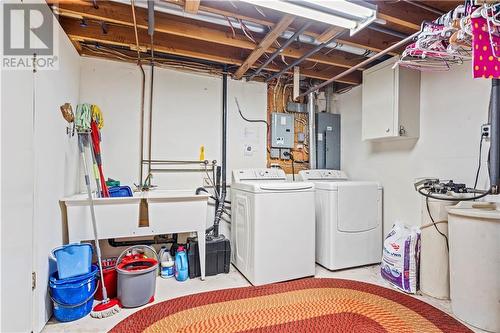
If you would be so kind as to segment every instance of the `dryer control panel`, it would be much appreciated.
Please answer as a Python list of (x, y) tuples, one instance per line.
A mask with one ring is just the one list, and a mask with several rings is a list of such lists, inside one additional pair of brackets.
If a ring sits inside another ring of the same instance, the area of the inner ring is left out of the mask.
[(306, 181), (330, 181), (349, 180), (345, 172), (341, 170), (336, 170), (318, 169), (316, 170), (303, 170), (299, 172), (299, 176), (301, 180)]
[(233, 170), (232, 177), (232, 182), (259, 181), (286, 181), (287, 179), (285, 172), (281, 169), (275, 168), (263, 168), (261, 169), (241, 169)]

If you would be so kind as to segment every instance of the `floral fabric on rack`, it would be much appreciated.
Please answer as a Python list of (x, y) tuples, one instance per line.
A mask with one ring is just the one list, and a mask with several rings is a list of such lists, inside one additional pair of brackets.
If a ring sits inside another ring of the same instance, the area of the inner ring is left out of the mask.
[[(473, 56), (473, 72), (474, 78), (500, 78), (500, 38), (496, 34), (492, 34), (493, 46), (490, 41), (490, 34), (488, 30), (488, 25), (485, 18), (481, 17), (471, 19), (473, 40), (472, 38)], [(495, 50), (492, 49), (494, 46)]]

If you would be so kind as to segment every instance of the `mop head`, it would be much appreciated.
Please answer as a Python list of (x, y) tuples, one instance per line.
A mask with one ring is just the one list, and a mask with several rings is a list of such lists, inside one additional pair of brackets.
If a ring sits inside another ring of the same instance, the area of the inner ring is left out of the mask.
[(79, 104), (77, 105), (77, 109), (75, 117), (75, 126), (77, 130), (77, 132), (81, 133), (84, 132), (89, 132), (91, 128), (91, 123), (92, 119), (91, 114), (91, 105), (89, 104), (83, 103), (85, 104)]
[(121, 310), (118, 300), (114, 299), (107, 299), (98, 304), (93, 308), (91, 314), (90, 312), (91, 317), (95, 318), (100, 319), (106, 318), (112, 316), (117, 313)]

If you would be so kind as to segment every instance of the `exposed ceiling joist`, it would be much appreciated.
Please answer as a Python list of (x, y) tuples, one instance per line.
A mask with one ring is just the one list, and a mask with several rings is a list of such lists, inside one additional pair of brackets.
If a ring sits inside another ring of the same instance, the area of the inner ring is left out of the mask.
[(289, 26), (293, 21), (295, 17), (292, 15), (284, 15), (278, 23), (273, 28), (260, 42), (234, 74), (234, 78), (239, 80), (247, 71), (268, 49)]
[(315, 39), (320, 43), (324, 43), (336, 36), (339, 35), (339, 27), (333, 26), (332, 27), (326, 30), (320, 35)]
[[(237, 17), (245, 20), (249, 22), (260, 24), (272, 27), (277, 23), (268, 18), (261, 16), (257, 18), (252, 16), (245, 12), (228, 6), (224, 6), (224, 1), (206, 1), (199, 9), (214, 14), (224, 15), (230, 17)], [(368, 49), (375, 52), (379, 52), (387, 47), (379, 42), (387, 35), (377, 33), (361, 32), (356, 35), (362, 35), (363, 37), (358, 40), (338, 39), (340, 43), (357, 47)], [(394, 23), (403, 27), (411, 27), (412, 31), (415, 27), (418, 31), (419, 23), (417, 24), (412, 21), (407, 21), (404, 11), (401, 11), (400, 17), (396, 16), (395, 17), (396, 11), (390, 9), (391, 4), (384, 5), (383, 1), (377, 0), (372, 0), (373, 3), (379, 6), (378, 13), (379, 18), (385, 17), (386, 21), (390, 22), (394, 21)], [(322, 32), (318, 32), (313, 29), (308, 29), (305, 34), (317, 38), (323, 34)], [(183, 3), (183, 0), (163, 0), (167, 2), (178, 5)], [(384, 12), (389, 9), (389, 13)], [(411, 14), (410, 17), (414, 18)], [(392, 42), (397, 42), (397, 40)]]
[(79, 54), (81, 54), (82, 50), (82, 47), (79, 41), (78, 40), (70, 39), (73, 45)]
[(184, 8), (185, 12), (192, 14), (196, 14), (198, 12), (200, 4), (200, 0), (185, 0), (184, 4)]
[(402, 27), (408, 28), (416, 31), (420, 29), (423, 20), (433, 20), (440, 16), (436, 14), (417, 7), (398, 2), (392, 3), (387, 3), (383, 1), (379, 1), (373, 0), (372, 3), (377, 5), (378, 9), (378, 13), (377, 17), (386, 21)]
[[(194, 20), (188, 20), (160, 12), (155, 14), (155, 31), (202, 41), (208, 41), (216, 44), (230, 46), (252, 51), (256, 45), (243, 35), (238, 34), (232, 35), (231, 33), (215, 28)], [(133, 22), (130, 16), (130, 6), (108, 1), (100, 3), (99, 8), (96, 9), (88, 3), (81, 1), (69, 3), (60, 3), (59, 8), (60, 16), (75, 17), (83, 17), (128, 26), (133, 26)], [(344, 57), (337, 52), (331, 52), (329, 55), (317, 54), (308, 59), (317, 63), (345, 68), (350, 68), (359, 62), (359, 60), (348, 59)], [(282, 55), (288, 57), (296, 59), (301, 57), (308, 52), (314, 46), (303, 44), (299, 46), (289, 47), (282, 52)], [(136, 8), (137, 24), (139, 29), (147, 29), (147, 11), (143, 8)], [(265, 50), (266, 53), (273, 53), (277, 48), (270, 47)]]
[[(243, 62), (241, 59), (241, 50), (229, 47), (222, 47), (214, 49), (209, 42), (201, 41), (197, 41), (197, 43), (188, 43), (186, 38), (164, 34), (155, 34), (155, 52), (211, 61), (223, 64), (230, 64), (240, 66)], [(64, 17), (60, 21), (62, 26), (70, 38), (74, 41), (100, 43), (104, 45), (120, 46), (132, 49), (136, 49), (135, 42), (134, 32), (131, 27), (110, 25), (108, 33), (103, 34), (100, 25), (94, 22), (89, 22), (85, 29), (81, 28), (78, 20)], [(341, 68), (334, 68), (319, 70), (305, 69), (301, 69), (301, 74), (307, 77), (324, 80), (344, 70)], [(145, 30), (139, 30), (140, 50), (146, 50), (150, 49), (149, 38)], [(344, 78), (339, 82), (351, 84), (359, 84), (361, 81), (360, 71), (350, 76)], [(275, 72), (280, 71), (279, 67), (272, 65), (266, 69)]]

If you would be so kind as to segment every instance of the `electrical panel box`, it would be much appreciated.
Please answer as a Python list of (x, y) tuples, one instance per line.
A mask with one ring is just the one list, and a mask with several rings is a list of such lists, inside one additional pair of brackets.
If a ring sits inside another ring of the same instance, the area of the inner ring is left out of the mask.
[(340, 114), (334, 114), (325, 112), (321, 112), (315, 114), (316, 136), (316, 146), (317, 168), (320, 169), (331, 169), (340, 170)]
[(271, 147), (276, 148), (294, 148), (294, 114), (281, 113), (273, 112), (272, 115), (271, 132), (272, 136)]

